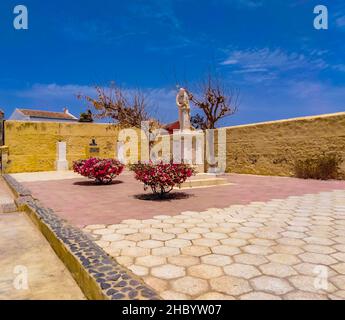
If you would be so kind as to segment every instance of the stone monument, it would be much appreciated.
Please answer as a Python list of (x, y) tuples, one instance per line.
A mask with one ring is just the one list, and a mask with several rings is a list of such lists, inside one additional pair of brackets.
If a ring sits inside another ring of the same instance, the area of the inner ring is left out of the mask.
[(67, 154), (67, 147), (66, 142), (57, 142), (57, 159), (55, 163), (56, 171), (67, 171), (68, 169), (68, 162), (66, 158)]
[(182, 162), (190, 164), (196, 167), (196, 170), (200, 173), (204, 173), (204, 133), (201, 131), (192, 130), (191, 122), (190, 109), (189, 97), (187, 92), (184, 88), (180, 88), (176, 98), (176, 103), (178, 108), (179, 118), (179, 125), (180, 129), (178, 131), (174, 131), (173, 136), (173, 161), (176, 163), (180, 163)]
[(179, 110), (179, 115), (180, 131), (185, 131), (185, 130), (189, 131), (191, 130), (191, 126), (190, 119), (191, 121), (190, 112), (190, 106), (189, 99), (187, 91), (183, 88), (180, 88), (179, 92), (176, 98), (176, 102)]

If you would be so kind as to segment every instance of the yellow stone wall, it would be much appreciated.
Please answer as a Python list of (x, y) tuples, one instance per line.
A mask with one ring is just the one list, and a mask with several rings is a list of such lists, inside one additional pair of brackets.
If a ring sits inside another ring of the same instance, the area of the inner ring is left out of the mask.
[(9, 162), (5, 171), (9, 173), (44, 171), (51, 171), (55, 170), (56, 151), (56, 145), (58, 141), (65, 141), (67, 144), (67, 159), (71, 168), (73, 160), (86, 159), (86, 148), (90, 143), (92, 138), (95, 138), (97, 143), (100, 148), (100, 157), (109, 158), (114, 158), (116, 151), (116, 143), (118, 135), (118, 129), (115, 125), (103, 124), (77, 123), (39, 122), (5, 121), (5, 143), (9, 148)]
[[(340, 113), (278, 121), (247, 125), (230, 127), (226, 128), (227, 132), (227, 172), (243, 173), (248, 174), (293, 176), (293, 165), (296, 159), (303, 159), (324, 152), (339, 152), (345, 161), (345, 112)], [(341, 167), (343, 173), (345, 173), (345, 162)]]

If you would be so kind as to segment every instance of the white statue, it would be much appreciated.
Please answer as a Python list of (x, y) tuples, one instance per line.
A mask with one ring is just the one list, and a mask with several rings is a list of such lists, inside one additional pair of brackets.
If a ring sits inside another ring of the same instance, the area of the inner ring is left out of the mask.
[(189, 98), (187, 92), (184, 88), (180, 88), (179, 92), (176, 98), (176, 102), (179, 109), (179, 114), (180, 130), (182, 131), (187, 130), (191, 130), (190, 113), (190, 109)]

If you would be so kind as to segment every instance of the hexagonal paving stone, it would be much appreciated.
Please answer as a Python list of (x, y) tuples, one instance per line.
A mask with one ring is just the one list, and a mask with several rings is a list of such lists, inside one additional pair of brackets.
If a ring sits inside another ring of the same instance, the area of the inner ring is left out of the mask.
[(341, 274), (345, 275), (345, 263), (337, 263), (339, 264), (332, 265), (332, 268), (337, 272)]
[(181, 249), (182, 254), (187, 255), (199, 257), (206, 255), (211, 253), (210, 249), (208, 247), (200, 246), (193, 246), (195, 245), (187, 247)]
[(155, 277), (163, 279), (173, 279), (177, 278), (182, 277), (185, 275), (185, 268), (169, 264), (165, 264), (167, 265), (157, 266), (159, 267), (153, 267), (151, 270), (151, 274)]
[(281, 245), (277, 245), (270, 248), (276, 253), (283, 254), (288, 254), (297, 255), (304, 252), (304, 250), (297, 246)]
[(110, 242), (114, 241), (123, 240), (125, 236), (123, 235), (117, 234), (111, 233), (113, 234), (107, 234), (102, 236), (101, 239), (103, 241), (110, 241)]
[(152, 255), (159, 256), (169, 257), (170, 256), (176, 256), (180, 254), (180, 249), (178, 248), (165, 247), (161, 247), (159, 248), (155, 248), (151, 250)]
[(165, 244), (166, 247), (181, 248), (187, 247), (192, 245), (191, 241), (182, 239), (174, 239), (172, 240), (166, 241)]
[(152, 240), (145, 240), (137, 243), (138, 246), (144, 248), (151, 248), (149, 249), (158, 248), (164, 246), (164, 243), (162, 241)]
[(98, 229), (105, 229), (106, 227), (106, 225), (100, 224), (96, 225), (89, 225), (84, 228), (85, 230), (90, 231)]
[(125, 238), (127, 240), (138, 242), (139, 241), (148, 240), (150, 239), (150, 235), (149, 234), (139, 233), (135, 233), (137, 234), (126, 235)]
[(246, 280), (235, 277), (227, 276), (224, 276), (210, 280), (210, 284), (212, 289), (219, 292), (224, 293), (231, 296), (236, 296), (252, 291), (252, 289), (249, 284)]
[(168, 291), (165, 291), (160, 294), (163, 299), (168, 300), (189, 300), (190, 298), (190, 297), (182, 293), (170, 290), (166, 290)]
[(129, 266), (128, 269), (129, 269), (135, 274), (138, 276), (144, 276), (148, 275), (149, 271), (148, 268), (141, 266), (135, 265), (131, 265), (133, 266)]
[(152, 234), (151, 237), (152, 240), (165, 241), (167, 241), (175, 238), (176, 236), (176, 235), (168, 233), (159, 233), (155, 234)]
[(274, 294), (280, 295), (285, 294), (293, 290), (293, 288), (286, 280), (274, 277), (264, 276), (262, 276), (251, 280), (250, 281), (252, 285), (255, 290), (262, 291)]
[(284, 238), (279, 238), (281, 239), (277, 239), (276, 242), (283, 245), (294, 246), (302, 246), (306, 244), (306, 242), (300, 239)]
[(192, 240), (200, 239), (201, 237), (201, 235), (197, 233), (192, 233), (186, 232), (188, 233), (185, 233), (177, 235), (178, 240), (179, 239)]
[(202, 239), (197, 239), (192, 241), (194, 245), (201, 246), (211, 247), (216, 246), (220, 244), (218, 240), (210, 239), (200, 238)]
[(312, 253), (308, 253), (310, 252), (299, 255), (299, 256), (303, 261), (315, 264), (328, 265), (334, 264), (338, 261), (336, 260), (330, 256), (322, 254)]
[(339, 253), (332, 254), (332, 258), (333, 257), (339, 261), (340, 262), (345, 262), (345, 253), (341, 252), (337, 252)]
[(187, 267), (195, 265), (200, 264), (200, 262), (199, 258), (191, 256), (177, 255), (179, 256), (168, 257), (168, 261), (171, 265), (172, 264), (179, 266)]
[(147, 227), (145, 228), (140, 228), (138, 232), (151, 235), (157, 235), (155, 234), (159, 235), (163, 233), (161, 229)]
[(193, 229), (192, 227), (189, 231), (189, 232), (199, 234), (203, 234), (211, 231), (210, 230), (209, 228), (195, 227)]
[(178, 234), (186, 233), (186, 229), (184, 228), (167, 228), (163, 229), (163, 232), (167, 233)]
[(138, 229), (128, 228), (122, 228), (124, 229), (120, 229), (116, 230), (117, 235), (118, 234), (127, 235), (138, 233)]
[(335, 250), (328, 246), (316, 245), (312, 245), (311, 244), (303, 246), (303, 249), (308, 252), (323, 254), (330, 254), (335, 252)]
[(152, 288), (157, 291), (160, 292), (168, 290), (169, 286), (169, 284), (167, 280), (160, 279), (155, 277), (148, 276), (144, 278), (144, 282)]
[(345, 290), (345, 276), (343, 275), (338, 275), (336, 276), (331, 278), (330, 280), (337, 288), (341, 290)]
[(263, 292), (250, 292), (252, 293), (245, 294), (240, 297), (241, 300), (282, 300), (280, 297), (270, 294)]
[(291, 292), (284, 296), (288, 300), (328, 300), (328, 299), (327, 295), (322, 295), (309, 292), (299, 291), (297, 292)]
[(294, 255), (284, 254), (273, 254), (266, 257), (271, 261), (277, 263), (288, 265), (293, 265), (297, 264), (301, 262), (299, 258), (298, 257)]
[(200, 278), (206, 280), (218, 277), (222, 275), (223, 275), (223, 271), (220, 267), (204, 264), (199, 264), (201, 265), (196, 265), (188, 268), (187, 270), (187, 274), (196, 278)]
[(219, 241), (224, 245), (226, 245), (236, 247), (240, 247), (245, 245), (248, 244), (247, 240), (241, 239), (227, 238), (229, 239), (224, 239)]
[(203, 234), (203, 235), (205, 238), (210, 239), (219, 240), (228, 238), (228, 235), (223, 233), (211, 232), (207, 233)]
[(255, 254), (267, 255), (274, 252), (270, 248), (269, 247), (257, 245), (249, 245), (247, 246), (242, 247), (242, 248), (243, 251), (248, 253)]
[(258, 266), (262, 264), (268, 263), (268, 260), (264, 257), (260, 255), (246, 254), (241, 254), (234, 256), (234, 260), (239, 263), (251, 265)]
[(259, 270), (256, 267), (249, 265), (235, 263), (228, 266), (224, 267), (224, 272), (228, 275), (246, 279), (250, 279), (254, 277), (258, 276), (261, 274)]
[(211, 248), (212, 252), (216, 254), (224, 255), (233, 256), (240, 253), (241, 252), (240, 249), (237, 248), (232, 246), (226, 245), (219, 245), (221, 246), (216, 246)]
[(99, 246), (104, 249), (105, 248), (109, 247), (111, 243), (109, 241), (105, 241), (99, 240), (101, 241), (95, 241), (95, 243)]
[(295, 232), (291, 231), (287, 231), (280, 234), (284, 237), (298, 239), (302, 239), (306, 237), (305, 233)]
[(229, 256), (224, 255), (213, 254), (209, 255), (201, 257), (201, 261), (206, 264), (218, 266), (224, 266), (229, 264), (233, 261), (232, 260)]
[(179, 279), (172, 282), (172, 286), (173, 290), (174, 290), (181, 293), (193, 296), (199, 295), (209, 290), (209, 287), (207, 281), (201, 279), (188, 276)]
[(325, 293), (325, 291), (329, 292), (333, 292), (334, 291), (334, 287), (329, 283), (327, 283), (327, 290), (321, 290), (315, 287), (316, 273), (314, 277), (310, 276), (303, 276), (301, 275), (289, 277), (289, 280), (292, 285), (296, 288), (301, 291), (311, 292), (313, 293), (320, 294)]
[(133, 257), (123, 256), (118, 256), (120, 257), (116, 257), (116, 260), (119, 264), (127, 267), (133, 265), (134, 258)]
[(109, 229), (105, 228), (103, 229), (98, 229), (93, 231), (93, 234), (100, 235), (106, 235), (113, 234), (114, 232), (114, 230)]
[(306, 241), (308, 244), (323, 245), (330, 246), (334, 244), (334, 241), (331, 240), (326, 238), (314, 237), (308, 237), (302, 240)]
[(137, 247), (129, 247), (121, 250), (121, 255), (123, 256), (140, 257), (146, 256), (150, 255), (150, 250), (148, 249)]
[(276, 263), (271, 262), (271, 263), (266, 264), (262, 265), (259, 267), (263, 274), (264, 273), (266, 275), (284, 278), (288, 276), (296, 275), (297, 273), (294, 269), (294, 268), (288, 265)]
[(166, 259), (165, 257), (157, 256), (153, 256), (148, 255), (140, 257), (139, 256), (136, 260), (136, 264), (138, 265), (141, 265), (147, 267), (152, 267), (161, 265), (166, 263)]
[(122, 248), (132, 247), (136, 246), (136, 243), (132, 241), (124, 240), (119, 240), (121, 241), (116, 241), (111, 243), (110, 247), (113, 248), (119, 248), (124, 249)]
[(249, 233), (239, 232), (233, 232), (235, 233), (231, 233), (230, 236), (232, 238), (236, 238), (245, 240), (250, 239), (254, 237), (253, 234)]
[(198, 300), (217, 300), (235, 300), (235, 298), (231, 296), (218, 293), (219, 292), (209, 292), (202, 295), (195, 299)]

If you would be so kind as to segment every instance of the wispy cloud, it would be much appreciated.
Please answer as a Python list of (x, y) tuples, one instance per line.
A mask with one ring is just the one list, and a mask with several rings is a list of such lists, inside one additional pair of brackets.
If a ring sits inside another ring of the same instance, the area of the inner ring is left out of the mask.
[(345, 28), (345, 15), (343, 16), (341, 16), (336, 19), (336, 25), (340, 28)]
[(242, 51), (241, 50), (237, 50), (230, 52), (229, 57), (220, 64), (225, 65), (230, 65), (238, 67), (243, 72), (247, 72), (251, 73), (256, 71), (259, 72), (267, 71), (273, 69), (287, 70), (298, 69), (311, 66), (312, 65), (317, 68), (321, 69), (327, 67), (327, 65), (321, 58), (315, 57), (307, 57), (303, 54), (297, 53), (296, 52), (288, 53), (279, 48), (271, 50), (270, 48), (264, 48), (260, 49), (250, 49)]
[(287, 52), (279, 48), (271, 49), (266, 47), (266, 48), (249, 49), (241, 50), (233, 50), (227, 53), (227, 58), (220, 63), (223, 66), (228, 66), (233, 74), (240, 74), (255, 82), (260, 82), (264, 80), (268, 80), (275, 79), (289, 72), (295, 72), (305, 70), (309, 72), (323, 70), (329, 66), (322, 56), (324, 52), (315, 50), (308, 53), (308, 55), (302, 53), (292, 52)]
[(54, 83), (50, 84), (35, 84), (31, 87), (27, 89), (23, 90), (17, 91), (17, 97), (28, 98), (40, 99), (53, 98), (63, 99), (70, 98), (76, 98), (76, 96), (80, 94), (87, 95), (94, 95), (95, 91), (94, 87), (90, 86), (76, 85), (74, 84), (60, 85)]

